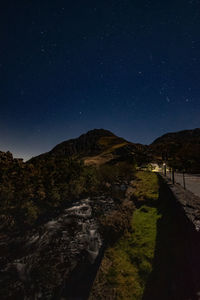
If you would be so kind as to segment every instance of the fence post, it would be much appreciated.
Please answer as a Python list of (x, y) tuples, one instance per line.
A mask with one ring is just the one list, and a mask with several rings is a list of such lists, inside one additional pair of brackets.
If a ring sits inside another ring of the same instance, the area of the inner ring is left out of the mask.
[(166, 178), (166, 163), (163, 164), (164, 170), (164, 175)]
[(183, 171), (183, 185), (184, 189), (186, 189), (185, 178), (185, 173)]
[(172, 167), (172, 183), (174, 184), (175, 183), (174, 176), (174, 169)]

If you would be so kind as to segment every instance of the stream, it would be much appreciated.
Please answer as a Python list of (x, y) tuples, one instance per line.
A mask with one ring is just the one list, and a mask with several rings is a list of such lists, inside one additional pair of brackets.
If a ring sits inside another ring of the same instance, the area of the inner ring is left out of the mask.
[(1, 291), (0, 296), (1, 299), (24, 299), (28, 300), (37, 299), (87, 299), (91, 285), (95, 277), (102, 256), (104, 240), (101, 235), (98, 221), (99, 217), (108, 213), (116, 207), (116, 204), (112, 198), (103, 196), (91, 199), (89, 198), (74, 202), (72, 207), (65, 209), (62, 214), (22, 237), (14, 240), (6, 241), (8, 250), (16, 245), (20, 250), (17, 258), (13, 260), (7, 256), (7, 261), (1, 271), (0, 282)]

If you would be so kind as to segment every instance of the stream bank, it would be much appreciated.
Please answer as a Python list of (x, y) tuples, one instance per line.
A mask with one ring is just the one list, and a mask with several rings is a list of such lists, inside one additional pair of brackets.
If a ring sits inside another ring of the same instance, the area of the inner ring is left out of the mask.
[(126, 299), (138, 300), (142, 298), (147, 280), (152, 271), (156, 239), (157, 221), (161, 216), (158, 210), (159, 201), (158, 203), (159, 188), (157, 175), (150, 172), (137, 172), (136, 179), (132, 181), (132, 185), (129, 189), (129, 197), (135, 205), (135, 208), (130, 219), (130, 226), (122, 237), (121, 237), (112, 245), (106, 250), (90, 294), (90, 300), (117, 299), (117, 300)]

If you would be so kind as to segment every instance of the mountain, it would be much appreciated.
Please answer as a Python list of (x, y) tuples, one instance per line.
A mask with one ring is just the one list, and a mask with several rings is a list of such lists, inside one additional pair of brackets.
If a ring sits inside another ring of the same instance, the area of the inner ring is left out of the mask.
[[(34, 158), (25, 163), (18, 159), (14, 159), (10, 152), (0, 152), (0, 263), (1, 267), (0, 286), (0, 299), (87, 299), (102, 258), (102, 267), (92, 290), (92, 299), (105, 299), (117, 291), (124, 294), (119, 294), (119, 299), (130, 299), (134, 291), (141, 294), (152, 267), (149, 261), (154, 261), (153, 256), (156, 233), (157, 223), (162, 211), (168, 214), (168, 209), (161, 209), (159, 193), (160, 187), (156, 175), (150, 172), (137, 172), (136, 167), (151, 161), (163, 162), (166, 158), (169, 165), (181, 169), (187, 165), (187, 171), (198, 171), (199, 162), (200, 129), (167, 134), (154, 141), (150, 146), (146, 146), (129, 142), (104, 129), (94, 129), (76, 139), (67, 140), (56, 146), (50, 151)], [(162, 233), (164, 242), (167, 237), (166, 230)], [(165, 294), (165, 290), (161, 284), (161, 288)], [(127, 290), (131, 296), (127, 297)], [(160, 273), (164, 274), (161, 267)], [(142, 298), (138, 296), (134, 299)]]
[(162, 143), (178, 142), (182, 143), (185, 139), (187, 142), (194, 143), (200, 143), (200, 128), (195, 128), (197, 129), (189, 130), (185, 130), (177, 132), (168, 133), (156, 139), (151, 145), (154, 145)]
[(178, 132), (168, 133), (158, 138), (149, 146), (149, 150), (153, 157), (158, 161), (165, 160), (169, 163), (168, 164), (176, 169), (183, 170), (188, 171), (186, 172), (196, 173), (200, 172), (200, 128), (195, 128), (197, 129), (180, 131)]
[(61, 143), (56, 146), (50, 151), (36, 157), (32, 158), (29, 162), (33, 163), (37, 163), (38, 161), (45, 160), (54, 159), (55, 157), (66, 158), (71, 157), (69, 158), (82, 159), (86, 165), (99, 165), (118, 159), (126, 159), (131, 157), (135, 159), (139, 165), (145, 158), (145, 154), (147, 147), (140, 144), (136, 144), (129, 142), (122, 138), (117, 136), (111, 132), (107, 130), (101, 129), (94, 129), (82, 135), (78, 138), (65, 141)]
[[(176, 169), (183, 170), (193, 173), (197, 173), (200, 172), (200, 127), (192, 130), (186, 130), (165, 134), (154, 141), (151, 145), (147, 146), (141, 144), (129, 142), (123, 138), (117, 136), (108, 130), (102, 129), (96, 129), (89, 131), (77, 138), (68, 140), (56, 145), (53, 149), (48, 152), (35, 157), (29, 160), (27, 164), (39, 165), (46, 164), (53, 160), (72, 159), (83, 160), (85, 165), (102, 165), (107, 163), (112, 164), (118, 161), (135, 161), (139, 166), (148, 162), (153, 161), (160, 163), (167, 161), (168, 165)], [(0, 161), (2, 162), (10, 164), (13, 159), (11, 153), (0, 152)], [(19, 159), (18, 163), (21, 163)]]

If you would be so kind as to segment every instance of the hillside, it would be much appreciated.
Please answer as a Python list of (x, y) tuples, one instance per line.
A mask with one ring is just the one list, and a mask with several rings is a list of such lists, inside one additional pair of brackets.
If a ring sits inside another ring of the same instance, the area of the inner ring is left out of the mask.
[(199, 157), (200, 149), (200, 130), (198, 127), (197, 129), (180, 131), (181, 132), (168, 133), (158, 138), (149, 146), (149, 150), (152, 156), (159, 161), (166, 160), (168, 164), (176, 169), (184, 170), (190, 173), (196, 173), (200, 172), (200, 155)]
[(100, 165), (118, 159), (123, 159), (125, 160), (131, 157), (140, 165), (146, 158), (145, 158), (147, 147), (140, 144), (136, 144), (126, 141), (126, 140), (115, 135), (111, 132), (107, 130), (101, 129), (94, 129), (82, 135), (78, 138), (65, 141), (61, 143), (56, 146), (50, 151), (36, 157), (32, 158), (29, 162), (33, 163), (37, 163), (38, 161), (51, 159), (57, 157), (63, 158), (67, 158), (82, 159), (86, 165)]

